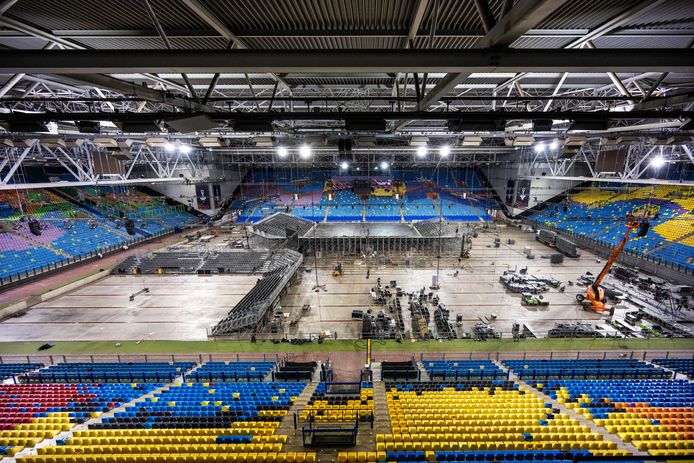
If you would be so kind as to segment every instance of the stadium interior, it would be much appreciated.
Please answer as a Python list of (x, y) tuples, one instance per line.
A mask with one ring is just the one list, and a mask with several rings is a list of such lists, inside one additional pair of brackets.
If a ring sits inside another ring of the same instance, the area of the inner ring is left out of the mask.
[(685, 0), (0, 0), (0, 463), (252, 463), (663, 462), (694, 461), (694, 4)]

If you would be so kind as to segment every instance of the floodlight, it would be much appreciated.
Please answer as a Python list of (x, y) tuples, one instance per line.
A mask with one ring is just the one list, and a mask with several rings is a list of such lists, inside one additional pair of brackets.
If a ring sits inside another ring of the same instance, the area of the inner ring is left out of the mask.
[(310, 146), (306, 145), (302, 145), (300, 149), (300, 157), (303, 159), (308, 159), (311, 155), (311, 150)]

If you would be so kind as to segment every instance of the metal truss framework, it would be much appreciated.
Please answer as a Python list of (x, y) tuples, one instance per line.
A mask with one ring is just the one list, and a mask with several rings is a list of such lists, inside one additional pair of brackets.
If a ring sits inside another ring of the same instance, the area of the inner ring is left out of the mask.
[[(688, 164), (694, 167), (694, 145), (690, 140), (690, 144), (654, 145), (646, 143), (641, 143), (626, 147), (623, 167), (616, 172), (601, 172), (598, 167), (598, 154), (601, 147), (596, 143), (587, 143), (573, 156), (564, 158), (555, 156), (547, 150), (540, 151), (525, 157), (521, 163), (520, 174), (521, 178), (532, 178), (536, 176), (535, 172), (547, 169), (550, 174), (542, 177), (550, 179), (633, 183), (694, 185), (694, 182), (646, 178), (649, 170), (656, 174), (656, 169), (669, 165), (678, 164)], [(574, 175), (577, 168), (587, 173), (587, 175)], [(654, 159), (659, 159), (658, 168), (652, 163)]]
[[(179, 152), (169, 153), (163, 150), (154, 150), (143, 144), (134, 144), (123, 161), (121, 173), (103, 174), (101, 167), (103, 156), (113, 156), (112, 152), (98, 147), (86, 140), (82, 145), (69, 148), (63, 147), (47, 147), (38, 142), (27, 140), (32, 144), (24, 148), (6, 148), (0, 151), (0, 190), (53, 187), (57, 186), (118, 185), (177, 182), (186, 182), (176, 172), (181, 169), (185, 169), (194, 177), (201, 173), (202, 165), (202, 153), (183, 153)], [(47, 165), (60, 165), (73, 180), (54, 182), (31, 182), (23, 168), (42, 166)], [(135, 176), (143, 171), (147, 173), (146, 177), (142, 175)]]

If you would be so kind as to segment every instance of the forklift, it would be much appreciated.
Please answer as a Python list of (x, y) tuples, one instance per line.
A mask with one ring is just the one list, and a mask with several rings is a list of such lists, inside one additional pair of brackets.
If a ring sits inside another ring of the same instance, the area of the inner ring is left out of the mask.
[(337, 262), (333, 269), (332, 276), (334, 277), (338, 277), (342, 275), (343, 274), (342, 265), (340, 262)]

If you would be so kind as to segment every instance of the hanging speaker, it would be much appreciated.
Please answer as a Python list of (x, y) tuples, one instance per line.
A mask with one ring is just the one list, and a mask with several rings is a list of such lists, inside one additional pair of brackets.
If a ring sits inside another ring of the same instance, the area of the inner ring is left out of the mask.
[(29, 222), (29, 228), (31, 233), (37, 236), (41, 236), (42, 234), (41, 227), (39, 222), (34, 220)]
[(134, 223), (132, 219), (125, 219), (124, 223), (127, 233), (131, 235), (135, 235), (136, 233), (135, 227)]
[(646, 220), (643, 220), (640, 224), (638, 233), (637, 234), (638, 237), (642, 237), (646, 236), (648, 231), (650, 227), (650, 223)]

